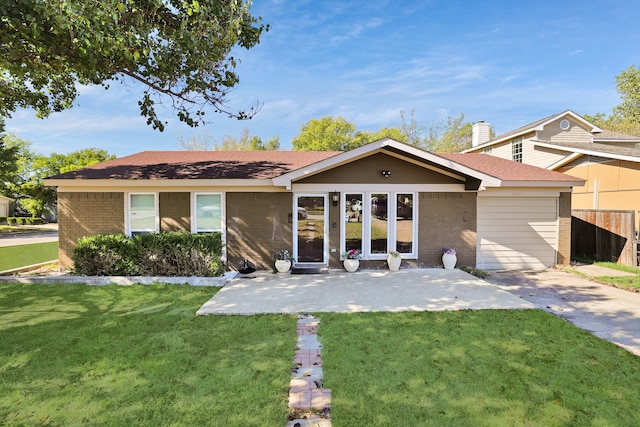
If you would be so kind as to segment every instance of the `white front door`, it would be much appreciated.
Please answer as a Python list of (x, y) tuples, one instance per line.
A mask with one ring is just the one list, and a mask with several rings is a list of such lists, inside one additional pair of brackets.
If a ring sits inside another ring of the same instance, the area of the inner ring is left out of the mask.
[(328, 230), (326, 226), (328, 219), (327, 198), (327, 194), (296, 194), (294, 198), (295, 210), (297, 214), (293, 216), (294, 242), (293, 252), (295, 264), (322, 265), (328, 264)]

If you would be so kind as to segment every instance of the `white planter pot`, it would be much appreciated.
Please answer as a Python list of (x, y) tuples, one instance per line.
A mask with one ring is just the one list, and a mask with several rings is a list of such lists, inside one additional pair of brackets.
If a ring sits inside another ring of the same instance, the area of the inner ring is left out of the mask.
[(390, 271), (398, 271), (400, 267), (402, 259), (399, 257), (388, 256), (387, 260), (388, 266)]
[(275, 262), (275, 266), (276, 270), (280, 273), (283, 273), (288, 272), (291, 267), (291, 261), (289, 260), (276, 260)]
[(442, 261), (444, 266), (444, 268), (449, 270), (454, 269), (457, 261), (457, 256), (452, 254), (448, 254), (444, 253), (442, 257)]
[(351, 273), (356, 271), (359, 267), (359, 260), (355, 259), (345, 259), (343, 262), (344, 267), (346, 271)]

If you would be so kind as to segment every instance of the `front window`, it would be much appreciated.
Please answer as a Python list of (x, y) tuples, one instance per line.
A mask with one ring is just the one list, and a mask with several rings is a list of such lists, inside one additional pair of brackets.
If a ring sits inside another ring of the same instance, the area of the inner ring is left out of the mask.
[(513, 161), (522, 163), (523, 159), (523, 141), (522, 137), (515, 139), (511, 141), (512, 153), (512, 159)]
[(193, 231), (197, 233), (202, 232), (221, 232), (223, 219), (222, 210), (222, 195), (218, 193), (213, 194), (195, 194), (195, 220), (194, 218), (195, 228)]
[(158, 214), (156, 202), (156, 193), (147, 193), (145, 194), (130, 194), (130, 207), (129, 211), (130, 229), (131, 235), (154, 233), (158, 232)]
[(388, 192), (384, 193), (366, 193), (346, 192), (342, 195), (343, 228), (342, 226), (341, 252), (353, 249), (361, 251), (364, 259), (385, 259), (389, 251), (397, 251), (405, 258), (409, 259), (417, 257), (416, 249), (417, 231), (417, 201), (415, 193)]

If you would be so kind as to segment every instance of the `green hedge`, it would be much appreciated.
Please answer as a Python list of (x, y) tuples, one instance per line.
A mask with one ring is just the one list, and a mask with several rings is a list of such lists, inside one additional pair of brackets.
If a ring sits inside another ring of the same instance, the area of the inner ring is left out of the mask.
[(38, 225), (43, 223), (42, 218), (24, 217), (0, 217), (0, 224), (6, 219), (8, 225)]
[(222, 253), (222, 241), (220, 233), (204, 233), (200, 234), (182, 233), (162, 233), (158, 234), (137, 235), (131, 238), (121, 234), (88, 236), (80, 239), (72, 254), (76, 273), (84, 275), (165, 276), (191, 276), (212, 277), (221, 275), (224, 271), (220, 260)]

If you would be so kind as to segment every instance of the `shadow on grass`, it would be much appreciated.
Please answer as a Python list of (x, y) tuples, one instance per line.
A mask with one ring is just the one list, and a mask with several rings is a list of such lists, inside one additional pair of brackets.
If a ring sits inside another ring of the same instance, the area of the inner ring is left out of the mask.
[(91, 287), (83, 285), (0, 285), (0, 425), (59, 424), (66, 425), (281, 425), (285, 420), (292, 353), (295, 342), (295, 317), (278, 315), (245, 317), (198, 317), (194, 314), (198, 307), (215, 293), (216, 289), (173, 285)]
[(537, 310), (483, 310), (473, 311), (386, 314), (374, 313), (353, 315), (321, 314), (319, 334), (324, 347), (325, 386), (332, 390), (332, 418), (337, 425), (454, 425), (459, 426), (511, 425), (638, 425), (640, 398), (637, 384), (640, 379), (640, 359), (621, 349), (545, 312)]

